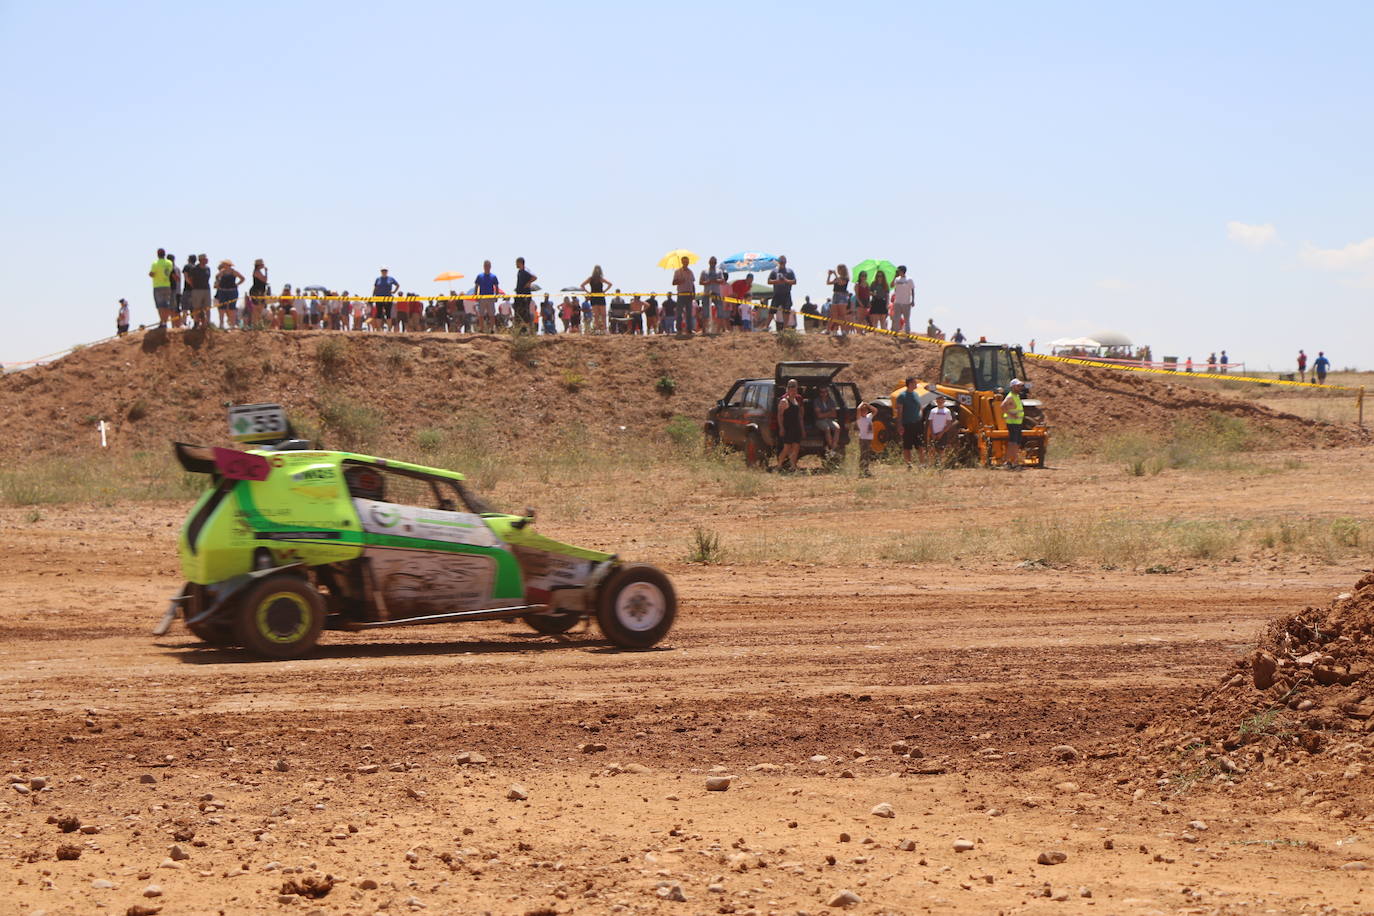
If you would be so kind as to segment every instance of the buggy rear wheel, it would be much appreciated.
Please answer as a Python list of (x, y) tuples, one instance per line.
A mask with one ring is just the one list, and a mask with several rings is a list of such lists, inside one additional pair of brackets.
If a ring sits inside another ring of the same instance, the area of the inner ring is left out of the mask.
[(540, 613), (526, 615), (521, 619), (534, 630), (542, 634), (551, 635), (561, 634), (569, 631), (579, 622), (580, 614), (565, 612), (563, 613)]
[(676, 616), (676, 595), (670, 579), (655, 567), (643, 564), (628, 564), (615, 571), (599, 591), (597, 605), (598, 624), (605, 637), (618, 647), (628, 649), (647, 649), (658, 643), (670, 630)]
[(323, 627), (325, 612), (323, 598), (309, 581), (297, 575), (277, 574), (266, 577), (252, 587), (237, 601), (234, 611), (234, 628), (239, 644), (258, 655), (275, 659), (288, 659), (304, 655), (315, 646)]

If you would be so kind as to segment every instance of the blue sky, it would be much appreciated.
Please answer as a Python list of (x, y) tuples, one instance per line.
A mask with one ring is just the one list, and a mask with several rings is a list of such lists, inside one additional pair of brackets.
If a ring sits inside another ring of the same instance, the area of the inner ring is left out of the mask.
[(1337, 366), (1374, 367), (1374, 61), (1372, 3), (701, 3), (663, 8), (639, 3), (389, 4), (0, 3), (3, 188), (0, 270), (7, 279), (8, 333), (0, 338), (0, 361), (13, 362), (111, 333), (117, 298), (130, 299), (136, 324), (154, 317), (147, 270), (156, 248), (268, 263), (274, 285), (317, 283), (361, 292), (384, 265), (411, 291), (437, 292), (429, 278), (446, 269), (474, 275), (488, 256), (503, 279), (521, 254), (548, 289), (581, 282), (595, 262), (622, 288), (664, 288), (668, 276), (653, 265), (671, 247), (721, 255), (754, 248), (788, 254), (803, 293), (823, 294), (824, 268), (873, 256), (908, 264), (918, 284), (918, 316), (989, 338), (1022, 341), (1116, 329), (1164, 354), (1201, 357), (1225, 346), (1235, 360), (1286, 368), (1298, 347), (1326, 350)]

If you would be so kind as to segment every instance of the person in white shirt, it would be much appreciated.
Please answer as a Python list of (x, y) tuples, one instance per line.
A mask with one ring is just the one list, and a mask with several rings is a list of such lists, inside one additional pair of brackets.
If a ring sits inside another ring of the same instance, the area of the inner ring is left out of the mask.
[(933, 453), (941, 452), (951, 444), (957, 427), (954, 417), (943, 395), (937, 395), (934, 406), (930, 410), (927, 417), (925, 441), (929, 450)]
[(892, 285), (892, 296), (894, 329), (911, 332), (910, 315), (914, 302), (914, 282), (907, 274), (907, 267), (903, 265), (897, 268), (897, 273)]
[(873, 419), (876, 408), (864, 401), (858, 406), (856, 423), (858, 431), (860, 449), (859, 456), (860, 475), (864, 477), (871, 477), (870, 465), (873, 457), (873, 442), (874, 438)]

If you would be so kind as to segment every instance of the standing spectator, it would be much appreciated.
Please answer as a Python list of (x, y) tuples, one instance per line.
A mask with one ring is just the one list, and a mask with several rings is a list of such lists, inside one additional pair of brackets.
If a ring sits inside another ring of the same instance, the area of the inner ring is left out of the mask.
[(194, 255), (189, 257), (185, 270), (186, 298), (192, 318), (193, 327), (202, 328), (208, 325), (211, 306), (211, 270), (208, 264), (208, 256), (202, 253), (197, 261)]
[[(373, 296), (384, 300), (394, 297), (399, 287), (399, 282), (389, 275), (388, 269), (382, 267), (379, 278), (374, 279)], [(375, 313), (380, 329), (390, 330), (393, 326), (393, 303), (389, 301), (377, 301)]]
[(587, 297), (587, 302), (590, 306), (592, 325), (588, 330), (589, 333), (607, 334), (606, 315), (606, 298), (604, 294), (611, 282), (604, 275), (601, 265), (597, 264), (593, 268), (591, 275), (582, 282), (581, 289), (591, 294)]
[(911, 331), (910, 317), (914, 304), (914, 282), (908, 275), (906, 265), (900, 265), (897, 269), (897, 273), (892, 285), (892, 325), (894, 330)]
[[(966, 338), (963, 334), (961, 328), (956, 327), (956, 331), (950, 340), (956, 344), (961, 344), (965, 342)], [(1032, 348), (1031, 352), (1033, 352)]]
[(555, 307), (548, 293), (546, 292), (540, 304), (540, 315), (542, 323), (542, 332), (547, 335), (557, 335), (556, 316)]
[(1229, 362), (1227, 352), (1223, 349), (1221, 353), (1219, 361), (1221, 374), (1227, 374)]
[(267, 297), (270, 293), (270, 288), (268, 282), (268, 272), (263, 259), (259, 258), (254, 261), (253, 277), (245, 304), (245, 324), (256, 324), (262, 321)]
[(238, 300), (238, 289), (245, 277), (235, 269), (232, 261), (227, 259), (219, 262), (214, 282), (215, 290), (215, 297), (219, 312), (221, 328), (233, 328), (238, 326), (237, 306)]
[(158, 313), (160, 329), (165, 329), (172, 316), (171, 287), (170, 278), (175, 269), (174, 262), (168, 258), (164, 249), (158, 248), (156, 260), (152, 264), (148, 275), (152, 278), (152, 283), (154, 303)]
[(810, 299), (809, 295), (805, 295), (803, 304), (800, 309), (803, 315), (803, 328), (807, 331), (818, 330), (822, 324), (821, 320), (810, 316), (820, 314), (820, 310)]
[[(694, 324), (695, 279), (689, 265), (691, 260), (684, 255), (681, 259), (681, 266), (675, 270), (672, 280), (679, 304), (681, 313), (680, 334), (690, 336), (701, 323), (698, 319)], [(706, 329), (702, 328), (703, 334)]]
[(953, 415), (943, 395), (936, 395), (934, 405), (927, 414), (925, 429), (925, 440), (928, 453), (940, 461), (939, 454), (945, 450), (952, 440), (956, 427)]
[[(191, 254), (183, 267), (174, 273), (172, 278), (173, 300), (177, 307), (177, 314), (174, 320), (174, 326), (182, 327), (191, 312), (191, 298), (189, 294), (189, 289), (185, 284), (187, 279), (186, 271), (196, 265), (195, 255)], [(174, 255), (169, 257), (175, 263)]]
[(515, 290), (514, 313), (518, 331), (534, 330), (531, 309), (531, 287), (539, 278), (526, 269), (526, 263), (524, 257), (517, 257), (515, 264), (517, 272)]
[(476, 296), (480, 297), (475, 300), (478, 319), (478, 331), (482, 333), (490, 333), (496, 330), (496, 297), (499, 292), (499, 278), (492, 273), (490, 260), (484, 260), (482, 272), (474, 279)]
[(1297, 365), (1300, 383), (1306, 381), (1306, 375), (1307, 357), (1304, 351), (1300, 348), (1297, 358)]
[(568, 307), (567, 314), (564, 318), (565, 329), (570, 333), (581, 333), (582, 317), (582, 307), (578, 297), (572, 296), (568, 302)]
[(1194, 365), (1191, 356), (1188, 356), (1185, 363), (1185, 372), (1188, 374), (1192, 374)]
[(883, 329), (887, 329), (889, 309), (889, 288), (884, 272), (880, 269), (875, 272), (875, 277), (870, 289), (870, 316), (869, 325)]
[(799, 459), (801, 442), (803, 435), (803, 401), (799, 393), (797, 379), (790, 379), (787, 383), (785, 392), (778, 402), (778, 424), (782, 446), (779, 456), (778, 469), (796, 471)]
[(859, 445), (859, 461), (860, 477), (872, 477), (870, 467), (873, 456), (873, 442), (874, 438), (873, 421), (873, 416), (876, 411), (874, 407), (866, 402), (862, 402), (857, 409), (856, 423), (858, 431)]
[(126, 335), (128, 331), (130, 322), (130, 312), (128, 304), (126, 300), (122, 298), (119, 301), (119, 308), (117, 314), (117, 322), (116, 326), (117, 336), (121, 337)]
[(870, 287), (866, 272), (859, 272), (855, 282), (854, 296), (855, 304), (854, 321), (861, 324), (867, 324), (870, 320)]
[[(769, 273), (768, 282), (773, 287), (773, 294), (769, 304), (769, 319), (774, 311), (786, 313), (791, 313), (793, 308), (792, 297), (792, 290), (796, 283), (796, 277), (794, 271), (787, 267), (787, 256), (779, 256), (777, 260), (777, 267)], [(785, 320), (779, 318), (778, 325), (779, 330), (785, 326)]]
[(668, 293), (665, 298), (661, 308), (660, 333), (667, 335), (676, 334), (676, 302), (672, 294)]
[(610, 334), (624, 334), (629, 333), (629, 307), (620, 294), (618, 287), (610, 303)]
[(640, 335), (644, 334), (645, 330), (643, 322), (645, 308), (645, 304), (639, 293), (632, 296), (629, 308), (630, 313), (629, 326), (629, 333)]
[(503, 297), (497, 301), (497, 326), (500, 331), (511, 327), (513, 316), (512, 300), (508, 297)]
[(1033, 354), (1033, 353), (1037, 352), (1035, 350), (1036, 341), (1033, 337), (1029, 342), (1029, 352)]
[(735, 304), (737, 309), (738, 319), (738, 330), (745, 332), (750, 331), (752, 327), (752, 305), (751, 292), (754, 281), (754, 275), (750, 272), (745, 277), (730, 284), (731, 298), (738, 300)]
[(293, 311), (295, 299), (292, 294), (292, 288), (290, 284), (284, 284), (278, 299), (277, 311), (272, 322), (274, 328), (293, 331), (296, 327), (296, 319)]
[(848, 308), (850, 296), (849, 289), (850, 278), (847, 266), (841, 262), (834, 270), (828, 271), (827, 275), (826, 284), (832, 286), (832, 295), (830, 299), (829, 322), (827, 332), (836, 335), (841, 334), (841, 323), (849, 321), (849, 312)]
[(1217, 361), (1215, 351), (1209, 354), (1207, 362), (1207, 370), (1209, 374), (1215, 374), (1217, 369)]
[(651, 294), (645, 302), (644, 313), (644, 317), (646, 325), (645, 330), (646, 335), (651, 334), (655, 335), (659, 333), (659, 303), (656, 295)]
[(940, 340), (944, 340), (944, 332), (933, 322), (933, 318), (928, 318), (928, 323), (925, 336)]
[(353, 331), (362, 331), (366, 329), (366, 322), (368, 311), (366, 302), (362, 300), (351, 300), (349, 291), (345, 290), (342, 294), (344, 298), (345, 316), (346, 322), (351, 316), (351, 323)]
[(717, 268), (717, 257), (711, 256), (708, 260), (708, 266), (699, 274), (705, 304), (704, 315), (709, 321), (708, 327), (718, 334), (728, 329), (723, 311), (723, 301), (721, 293), (722, 286), (728, 279), (727, 274)]
[(912, 452), (921, 444), (922, 434), (922, 406), (915, 388), (917, 381), (916, 377), (906, 377), (905, 382), (905, 390), (900, 393), (893, 404), (893, 412), (901, 423), (903, 456), (909, 470), (912, 465)]
[(1318, 357), (1313, 362), (1312, 367), (1315, 383), (1320, 385), (1324, 384), (1329, 370), (1330, 362), (1325, 356), (1323, 351), (1319, 351)]
[(1007, 428), (1006, 469), (1019, 471), (1023, 469), (1020, 458), (1022, 435), (1022, 427), (1024, 420), (1024, 408), (1021, 398), (1023, 387), (1021, 380), (1015, 378), (1010, 381), (1009, 390), (1002, 402), (1003, 417)]
[(828, 386), (823, 386), (818, 392), (812, 403), (814, 421), (821, 431), (825, 441), (825, 449), (827, 453), (837, 450), (839, 446), (840, 430), (838, 409)]

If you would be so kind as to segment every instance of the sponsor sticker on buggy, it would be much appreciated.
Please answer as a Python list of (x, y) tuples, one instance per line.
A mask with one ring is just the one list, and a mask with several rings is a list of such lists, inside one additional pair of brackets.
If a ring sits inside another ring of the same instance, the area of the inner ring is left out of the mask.
[(499, 547), (502, 543), (479, 516), (475, 514), (402, 505), (355, 497), (353, 501), (365, 533), (401, 536), (450, 543), (489, 547)]
[(521, 567), (527, 588), (540, 589), (550, 591), (560, 588), (579, 587), (585, 584), (590, 575), (593, 564), (590, 560), (569, 557), (528, 547), (514, 546), (513, 551)]
[(422, 550), (372, 550), (367, 551), (376, 583), (383, 593), (387, 607), (394, 616), (401, 617), (504, 604), (491, 600), (495, 563), (490, 557), (458, 554), (438, 554)]

